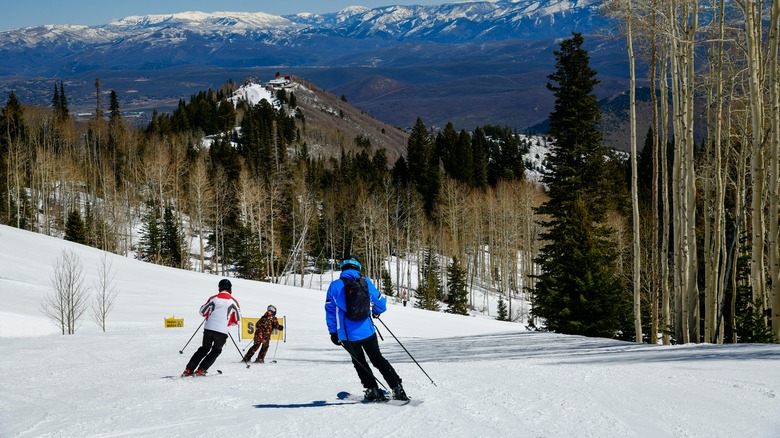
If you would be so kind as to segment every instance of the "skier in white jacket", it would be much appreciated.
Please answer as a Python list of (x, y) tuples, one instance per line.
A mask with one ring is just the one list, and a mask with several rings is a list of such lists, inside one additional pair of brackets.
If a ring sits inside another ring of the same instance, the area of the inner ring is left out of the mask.
[(241, 317), (239, 304), (232, 296), (232, 283), (227, 279), (223, 279), (218, 283), (219, 294), (210, 297), (204, 305), (200, 307), (200, 312), (206, 319), (201, 347), (194, 353), (181, 376), (186, 376), (194, 374), (205, 375), (210, 367), (221, 353), (223, 347), (227, 340), (229, 327), (239, 324)]

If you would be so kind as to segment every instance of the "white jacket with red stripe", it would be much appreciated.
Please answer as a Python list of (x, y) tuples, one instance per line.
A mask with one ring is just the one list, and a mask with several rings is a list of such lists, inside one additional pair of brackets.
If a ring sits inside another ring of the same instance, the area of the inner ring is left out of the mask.
[(206, 319), (204, 328), (218, 332), (228, 334), (229, 326), (238, 325), (241, 318), (239, 303), (233, 298), (231, 294), (225, 291), (221, 291), (216, 295), (210, 297), (204, 305), (200, 307), (200, 312)]

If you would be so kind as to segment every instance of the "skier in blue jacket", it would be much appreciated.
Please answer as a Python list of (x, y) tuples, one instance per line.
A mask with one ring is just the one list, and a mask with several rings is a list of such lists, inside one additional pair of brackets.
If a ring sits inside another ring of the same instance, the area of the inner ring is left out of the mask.
[(386, 299), (377, 289), (370, 279), (365, 278), (370, 302), (373, 307), (371, 314), (363, 319), (355, 320), (346, 317), (345, 279), (360, 279), (362, 266), (356, 256), (349, 256), (342, 261), (340, 265), (341, 272), (339, 280), (332, 282), (327, 291), (325, 307), (327, 324), (331, 340), (335, 345), (344, 347), (352, 357), (352, 362), (365, 389), (365, 399), (371, 401), (383, 401), (387, 399), (383, 393), (378, 387), (377, 381), (366, 360), (366, 356), (379, 371), (392, 390), (393, 398), (401, 400), (409, 400), (402, 386), (402, 381), (392, 366), (382, 355), (379, 348), (376, 332), (371, 316), (377, 317), (386, 311)]

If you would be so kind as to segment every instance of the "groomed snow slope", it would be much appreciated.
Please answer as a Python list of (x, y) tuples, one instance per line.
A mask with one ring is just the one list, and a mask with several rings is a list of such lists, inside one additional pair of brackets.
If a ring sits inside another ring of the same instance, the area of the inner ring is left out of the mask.
[[(524, 331), (520, 325), (483, 318), (457, 316), (392, 305), (382, 319), (436, 383), (435, 387), (381, 325), (383, 352), (399, 372), (410, 397), (425, 401), (418, 407), (348, 404), (335, 399), (337, 391), (360, 391), (360, 384), (345, 352), (329, 342), (323, 317), (324, 292), (232, 279), (235, 294), (245, 315), (259, 316), (268, 304), (274, 304), (287, 319), (287, 342), (271, 346), (268, 356), (279, 362), (245, 368), (230, 339), (212, 370), (223, 369), (224, 375), (205, 378), (162, 378), (180, 373), (201, 339), (198, 333), (181, 356), (179, 352), (201, 322), (196, 310), (215, 289), (220, 277), (166, 268), (111, 255), (119, 295), (105, 334), (87, 317), (75, 335), (65, 336), (40, 312), (43, 297), (50, 293), (49, 279), (54, 262), (66, 248), (79, 256), (89, 285), (93, 282), (102, 251), (0, 225), (0, 437), (179, 437), (254, 436), (317, 437), (323, 436), (508, 437), (772, 437), (780, 434), (780, 345), (692, 345), (665, 347)], [(185, 317), (185, 328), (163, 329), (163, 317)]]

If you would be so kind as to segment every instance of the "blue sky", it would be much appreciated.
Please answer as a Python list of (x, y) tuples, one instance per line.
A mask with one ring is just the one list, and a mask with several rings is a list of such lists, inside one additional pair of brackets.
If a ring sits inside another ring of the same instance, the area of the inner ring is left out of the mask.
[(429, 5), (455, 2), (444, 0), (421, 0), (411, 1), (395, 0), (216, 0), (3, 0), (0, 15), (0, 31), (47, 24), (73, 24), (94, 25), (105, 24), (117, 19), (133, 15), (163, 14), (187, 11), (200, 11), (204, 12), (223, 11), (262, 12), (279, 15), (307, 12), (318, 13), (335, 12), (348, 6), (357, 5), (372, 7), (401, 4), (408, 5), (412, 4)]

